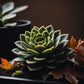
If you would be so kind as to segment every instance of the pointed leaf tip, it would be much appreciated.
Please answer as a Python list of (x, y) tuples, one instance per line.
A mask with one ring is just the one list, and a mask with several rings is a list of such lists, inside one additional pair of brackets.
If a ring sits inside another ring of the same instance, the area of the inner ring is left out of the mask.
[(74, 49), (76, 48), (78, 44), (75, 38), (72, 36), (70, 42), (70, 47)]

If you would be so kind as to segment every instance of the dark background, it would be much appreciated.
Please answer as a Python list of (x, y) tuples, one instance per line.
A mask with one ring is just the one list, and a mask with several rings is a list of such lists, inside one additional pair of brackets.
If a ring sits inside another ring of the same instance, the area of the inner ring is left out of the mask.
[(63, 33), (69, 33), (69, 34), (74, 36), (76, 39), (81, 38), (83, 39), (84, 37), (84, 0), (0, 0), (1, 5), (2, 4), (10, 1), (14, 1), (15, 3), (15, 7), (23, 5), (27, 5), (25, 4), (29, 5), (29, 8), (23, 12), (19, 13), (16, 18), (17, 19), (26, 19), (31, 21), (32, 23), (32, 28), (35, 25), (39, 27), (43, 25), (46, 26), (50, 24), (52, 24), (55, 29), (61, 29)]

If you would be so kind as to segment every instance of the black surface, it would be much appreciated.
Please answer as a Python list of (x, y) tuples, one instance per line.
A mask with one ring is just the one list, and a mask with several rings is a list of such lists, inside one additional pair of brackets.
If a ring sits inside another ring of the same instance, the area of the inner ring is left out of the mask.
[(0, 84), (3, 84), (1, 83), (6, 84), (6, 83), (9, 84), (13, 84), (11, 83), (15, 84), (19, 84), (17, 83), (22, 84), (68, 84), (66, 83), (55, 81), (48, 81), (36, 80), (28, 79), (20, 78), (10, 77), (4, 76), (0, 76)]
[[(7, 84), (5, 83), (9, 84), (13, 84), (11, 83), (16, 84), (71, 84), (69, 82), (65, 81), (48, 81), (38, 80), (28, 79), (22, 78), (10, 77), (4, 76), (0, 76), (0, 84)], [(84, 84), (84, 80), (79, 80), (81, 81), (77, 84)]]
[(19, 20), (16, 22), (20, 25), (13, 27), (0, 27), (0, 57), (1, 57), (5, 58), (9, 60), (13, 59), (15, 55), (11, 52), (11, 48), (12, 49), (17, 46), (14, 45), (14, 42), (18, 40), (19, 38), (20, 33), (24, 34), (25, 32), (25, 30), (30, 30), (31, 22), (26, 20)]

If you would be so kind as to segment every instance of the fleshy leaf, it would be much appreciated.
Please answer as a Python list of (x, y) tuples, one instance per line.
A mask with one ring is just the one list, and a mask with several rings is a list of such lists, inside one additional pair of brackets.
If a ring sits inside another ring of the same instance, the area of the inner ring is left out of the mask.
[(43, 31), (43, 33), (47, 38), (49, 34), (48, 31)]
[(16, 14), (9, 14), (2, 17), (2, 19), (3, 23), (5, 20), (13, 19), (12, 18), (16, 17)]
[(40, 34), (41, 33), (46, 30), (44, 26), (42, 26), (39, 30)]
[(54, 46), (50, 47), (52, 48), (47, 49), (42, 52), (43, 54), (47, 54), (51, 53), (54, 49)]
[(75, 51), (71, 48), (66, 48), (64, 55), (68, 56), (69, 55), (70, 55)]
[(60, 34), (55, 40), (55, 48), (57, 48), (59, 44), (60, 40)]
[(16, 41), (15, 44), (19, 49), (25, 50), (21, 44), (21, 41)]
[(8, 23), (3, 26), (7, 27), (11, 26), (10, 27), (16, 26), (17, 23), (16, 22), (14, 23)]
[(68, 40), (64, 40), (60, 42), (58, 47), (56, 48), (61, 49), (62, 49), (67, 45), (69, 41)]
[(37, 47), (36, 46), (33, 42), (29, 42), (29, 45), (33, 48)]
[(68, 36), (68, 34), (63, 34), (61, 35), (60, 36), (60, 42), (64, 40), (67, 40)]
[(25, 35), (30, 37), (30, 32), (29, 31), (25, 31)]
[(17, 55), (20, 56), (24, 56), (22, 57), (29, 56), (31, 55), (27, 52), (23, 51), (22, 51), (17, 48), (13, 48), (15, 49), (12, 49), (12, 52)]
[(14, 14), (22, 11), (28, 8), (28, 6), (26, 4), (25, 6), (21, 6), (16, 8), (12, 11), (11, 10), (10, 14)]
[(7, 3), (2, 6), (2, 11), (3, 9), (2, 14), (4, 14), (14, 9), (14, 3), (13, 2), (9, 2)]
[(35, 48), (36, 50), (42, 52), (45, 48), (45, 46), (41, 45), (37, 45)]
[(34, 26), (34, 29), (33, 27), (32, 32), (35, 32), (37, 35), (38, 31), (36, 28), (38, 27)]
[(20, 34), (20, 40), (25, 42), (25, 34)]
[(53, 29), (52, 25), (50, 25), (46, 27), (47, 31), (49, 32), (53, 31)]
[(27, 65), (28, 64), (33, 64), (38, 62), (35, 60), (31, 61), (33, 60), (26, 60)]
[(27, 51), (31, 54), (33, 54), (36, 55), (40, 53), (32, 49), (27, 48)]
[(54, 33), (54, 41), (56, 38), (57, 37), (60, 35), (61, 35), (61, 31), (60, 30), (56, 30)]
[(25, 62), (25, 59), (21, 58), (22, 57), (19, 57), (15, 58), (11, 61), (14, 62)]
[(29, 44), (30, 38), (29, 36), (25, 36), (25, 41), (28, 45)]

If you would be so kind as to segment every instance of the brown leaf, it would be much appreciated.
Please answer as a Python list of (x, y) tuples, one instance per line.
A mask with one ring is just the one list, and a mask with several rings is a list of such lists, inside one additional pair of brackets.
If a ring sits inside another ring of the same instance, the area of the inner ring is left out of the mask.
[(76, 63), (80, 64), (79, 65), (80, 68), (81, 66), (84, 67), (84, 40), (83, 42), (80, 38), (78, 41), (78, 44), (76, 40), (72, 35), (72, 37), (70, 41), (70, 47), (74, 49), (75, 53), (74, 51), (75, 55), (73, 55), (73, 57), (76, 61), (73, 63), (77, 65)]
[(79, 81), (78, 81), (76, 77), (69, 73), (65, 75), (65, 79), (71, 83), (72, 84), (78, 84)]
[(54, 77), (54, 79), (59, 79), (63, 78), (63, 76), (64, 70), (58, 69), (56, 69), (56, 70), (49, 73), (49, 75), (53, 75)]
[(80, 52), (83, 56), (84, 58), (84, 46), (80, 46), (79, 49)]
[(74, 49), (76, 48), (78, 44), (75, 38), (72, 36), (70, 42), (70, 46), (73, 50)]
[(84, 78), (84, 73), (81, 72), (76, 70), (73, 66), (68, 65), (63, 68), (62, 66), (62, 68), (58, 68), (55, 70), (49, 73), (49, 75), (55, 76), (54, 77), (54, 79), (62, 79), (63, 77), (64, 74), (65, 79), (72, 84), (78, 84), (79, 80), (78, 81), (77, 77), (82, 78), (84, 79), (83, 76)]

